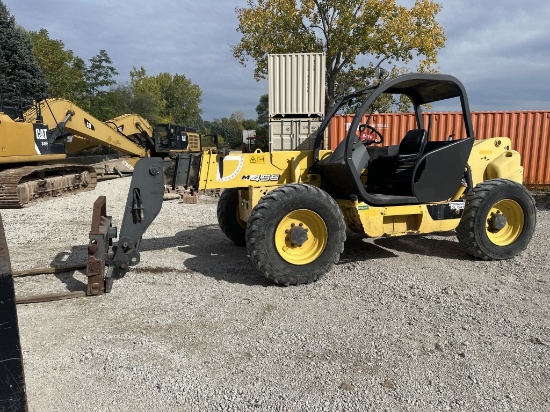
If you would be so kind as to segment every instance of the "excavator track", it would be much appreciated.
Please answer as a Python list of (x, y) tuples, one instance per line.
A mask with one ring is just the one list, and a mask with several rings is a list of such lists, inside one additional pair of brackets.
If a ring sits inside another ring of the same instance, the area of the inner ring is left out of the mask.
[(97, 183), (97, 174), (95, 169), (91, 166), (86, 165), (55, 164), (51, 165), (34, 165), (8, 169), (0, 172), (0, 208), (20, 208), (32, 204), (41, 199), (60, 196), (70, 193), (93, 190)]

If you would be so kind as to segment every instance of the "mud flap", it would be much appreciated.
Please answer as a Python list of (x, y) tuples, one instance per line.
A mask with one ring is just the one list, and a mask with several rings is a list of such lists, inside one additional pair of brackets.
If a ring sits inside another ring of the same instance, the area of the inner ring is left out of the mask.
[(198, 184), (198, 178), (201, 160), (201, 155), (195, 154), (179, 154), (175, 161), (175, 169), (172, 180), (172, 189), (174, 189), (178, 186), (182, 186), (188, 188), (192, 187), (196, 188)]

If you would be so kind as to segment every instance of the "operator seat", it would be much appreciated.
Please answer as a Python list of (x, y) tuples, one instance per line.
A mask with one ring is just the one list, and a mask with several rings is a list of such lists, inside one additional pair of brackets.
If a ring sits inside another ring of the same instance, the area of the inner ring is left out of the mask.
[(407, 132), (405, 136), (400, 143), (397, 155), (395, 160), (400, 163), (414, 161), (421, 157), (423, 153), (427, 143), (428, 137), (428, 132), (424, 129), (415, 129)]
[(398, 195), (412, 195), (413, 172), (417, 161), (421, 158), (424, 153), (428, 139), (428, 132), (424, 129), (415, 129), (407, 132), (399, 145), (397, 154), (380, 156), (372, 161), (368, 167), (367, 190), (373, 190), (385, 192)]

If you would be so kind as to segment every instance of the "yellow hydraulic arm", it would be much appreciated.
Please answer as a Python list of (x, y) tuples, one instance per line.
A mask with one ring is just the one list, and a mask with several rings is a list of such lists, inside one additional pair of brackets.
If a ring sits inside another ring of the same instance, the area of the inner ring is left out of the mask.
[(145, 147), (128, 138), (125, 134), (99, 120), (68, 100), (62, 99), (47, 99), (38, 103), (39, 113), (36, 107), (30, 109), (23, 115), (26, 122), (33, 123), (39, 120), (40, 113), (42, 123), (47, 124), (50, 130), (54, 130), (54, 134), (60, 138), (72, 135), (77, 138), (71, 142), (67, 141), (65, 150), (70, 153), (83, 148), (98, 145), (105, 146), (131, 156), (144, 157), (149, 157), (149, 150)]
[(140, 116), (136, 114), (125, 114), (109, 120), (104, 123), (113, 128), (123, 134), (127, 136), (134, 135), (139, 135), (146, 136), (152, 139), (154, 134), (154, 130), (147, 120)]

